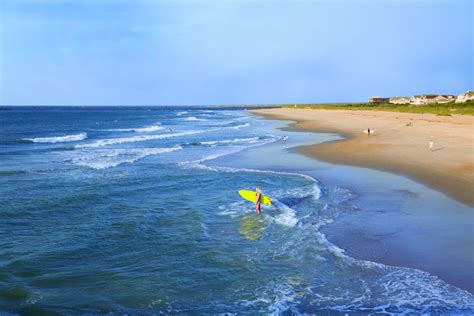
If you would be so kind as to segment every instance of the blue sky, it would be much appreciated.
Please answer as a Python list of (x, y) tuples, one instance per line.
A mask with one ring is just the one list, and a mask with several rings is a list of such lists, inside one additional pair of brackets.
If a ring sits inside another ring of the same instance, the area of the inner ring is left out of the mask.
[(111, 105), (311, 103), (362, 101), (373, 95), (389, 96), (428, 93), (458, 94), (474, 87), (473, 66), (474, 0), (372, 1), (231, 1), (85, 0), (1, 0), (0, 33), (0, 104)]

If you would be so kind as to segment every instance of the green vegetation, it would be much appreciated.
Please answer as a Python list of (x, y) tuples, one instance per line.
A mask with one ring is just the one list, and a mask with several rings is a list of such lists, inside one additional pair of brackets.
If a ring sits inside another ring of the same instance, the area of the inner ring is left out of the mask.
[(449, 116), (453, 114), (474, 115), (474, 99), (463, 103), (456, 103), (452, 102), (444, 104), (437, 104), (417, 106), (407, 104), (403, 105), (389, 104), (351, 103), (341, 104), (296, 104), (296, 107), (294, 104), (282, 105), (282, 107), (292, 108), (309, 109), (347, 110), (372, 110), (383, 111), (398, 112), (421, 113), (430, 113), (442, 116)]

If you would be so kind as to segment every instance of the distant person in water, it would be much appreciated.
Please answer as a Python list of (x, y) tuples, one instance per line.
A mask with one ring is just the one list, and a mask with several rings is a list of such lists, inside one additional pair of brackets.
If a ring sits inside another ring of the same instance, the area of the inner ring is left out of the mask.
[(288, 147), (288, 136), (285, 135), (283, 138), (284, 144), (285, 142), (285, 147)]
[(432, 153), (434, 145), (434, 144), (432, 140), (430, 140), (429, 143), (429, 149)]
[(256, 203), (255, 201), (256, 209), (256, 213), (259, 214), (261, 213), (261, 192), (260, 187), (256, 187)]

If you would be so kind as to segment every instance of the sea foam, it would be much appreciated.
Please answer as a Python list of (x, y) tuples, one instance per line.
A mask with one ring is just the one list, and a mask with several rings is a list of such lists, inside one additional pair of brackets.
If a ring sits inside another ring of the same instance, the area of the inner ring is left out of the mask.
[(76, 145), (75, 148), (95, 148), (112, 145), (119, 144), (127, 143), (140, 142), (159, 139), (163, 139), (195, 134), (206, 132), (205, 130), (199, 130), (195, 131), (186, 131), (182, 132), (165, 134), (153, 135), (140, 135), (128, 137), (117, 138), (103, 139), (97, 140), (91, 143), (86, 144)]
[(109, 131), (129, 132), (152, 132), (160, 130), (164, 129), (163, 128), (160, 124), (161, 123), (157, 123), (155, 124), (139, 128), (133, 128), (115, 129), (110, 129)]
[(197, 144), (201, 145), (208, 146), (213, 146), (221, 144), (225, 144), (242, 143), (255, 143), (259, 141), (259, 137), (252, 137), (250, 138), (237, 138), (230, 140), (209, 141), (200, 142)]
[(183, 118), (183, 120), (190, 121), (207, 121), (206, 119), (198, 118), (194, 116), (190, 116), (190, 117)]
[(28, 138), (23, 138), (23, 141), (24, 140), (36, 143), (51, 143), (70, 142), (83, 140), (87, 138), (87, 133), (83, 132), (83, 133), (68, 135), (49, 137)]
[(166, 148), (148, 148), (126, 149), (105, 149), (79, 154), (71, 160), (74, 164), (87, 167), (98, 170), (116, 167), (125, 163), (131, 163), (148, 156), (172, 152), (183, 148), (179, 146)]

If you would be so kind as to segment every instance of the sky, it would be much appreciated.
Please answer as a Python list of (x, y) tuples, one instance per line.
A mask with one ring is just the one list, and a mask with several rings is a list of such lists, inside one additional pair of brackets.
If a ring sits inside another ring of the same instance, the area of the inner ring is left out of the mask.
[(169, 0), (0, 0), (0, 105), (206, 105), (352, 102), (365, 101), (372, 96), (408, 96), (425, 93), (457, 94), (474, 89), (473, 47), (474, 21), (474, 0), (367, 1), (315, 0), (257, 1), (217, 0), (213, 1)]

